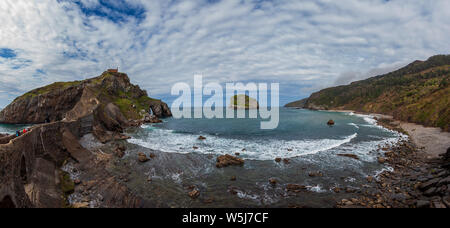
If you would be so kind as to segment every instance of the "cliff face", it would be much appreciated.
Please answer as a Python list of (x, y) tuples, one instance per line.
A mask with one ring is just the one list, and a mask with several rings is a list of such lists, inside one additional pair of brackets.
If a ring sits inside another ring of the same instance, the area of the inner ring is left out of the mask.
[(80, 137), (92, 133), (99, 141), (104, 143), (114, 140), (126, 139), (122, 132), (124, 128), (135, 123), (142, 123), (151, 107), (155, 114), (161, 117), (171, 116), (170, 110), (163, 102), (149, 98), (146, 93), (137, 86), (131, 84), (126, 74), (105, 72), (101, 76), (84, 81), (64, 83), (57, 83), (34, 90), (18, 98), (0, 113), (0, 122), (13, 123), (40, 123), (49, 120), (53, 122), (33, 126), (29, 132), (18, 137), (14, 135), (0, 135), (0, 207), (66, 207), (68, 202), (65, 197), (70, 193), (70, 186), (74, 187), (74, 183), (62, 169), (63, 164), (73, 160), (73, 166), (78, 170), (82, 170), (90, 179), (88, 183), (95, 187), (102, 196), (102, 207), (143, 207), (145, 202), (134, 194), (124, 185), (118, 182), (116, 178), (105, 170), (111, 159), (103, 153), (98, 153), (85, 149), (79, 142)]
[(352, 83), (346, 86), (341, 86), (325, 89), (313, 94), (307, 99), (301, 102), (290, 104), (290, 107), (298, 106), (310, 109), (320, 109), (353, 110), (363, 112), (378, 113), (392, 115), (397, 119), (420, 124), (427, 126), (438, 127), (450, 131), (450, 55), (440, 55), (429, 58), (427, 61), (416, 61), (401, 69), (387, 74)]
[(131, 84), (127, 75), (122, 73), (113, 73), (105, 72), (101, 76), (83, 81), (67, 82), (59, 82), (29, 92), (18, 98), (0, 112), (0, 123), (19, 124), (30, 124), (43, 123), (47, 120), (52, 121), (58, 121), (66, 118), (66, 114), (73, 110), (76, 107), (86, 90), (90, 90), (89, 95), (89, 99), (95, 99), (100, 104), (106, 105), (112, 103), (117, 106), (126, 118), (134, 120), (143, 118), (143, 116), (151, 107), (157, 117), (169, 117), (172, 115), (167, 105), (159, 100), (152, 99), (148, 97), (146, 91), (140, 89), (139, 86)]
[(307, 101), (307, 99), (304, 99), (297, 101), (286, 104), (285, 107), (303, 108), (304, 108)]

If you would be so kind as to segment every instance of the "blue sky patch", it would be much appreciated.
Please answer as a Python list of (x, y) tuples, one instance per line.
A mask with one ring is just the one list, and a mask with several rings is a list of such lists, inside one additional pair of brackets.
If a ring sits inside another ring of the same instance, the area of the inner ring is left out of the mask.
[(3, 58), (15, 58), (17, 55), (15, 51), (11, 49), (7, 48), (0, 48), (0, 57)]
[(138, 23), (145, 19), (146, 15), (146, 10), (141, 6), (137, 4), (131, 4), (123, 0), (99, 0), (97, 5), (93, 6), (87, 6), (82, 3), (82, 1), (77, 0), (73, 1), (86, 16), (96, 16), (109, 19), (115, 23), (127, 22), (130, 18), (134, 18)]

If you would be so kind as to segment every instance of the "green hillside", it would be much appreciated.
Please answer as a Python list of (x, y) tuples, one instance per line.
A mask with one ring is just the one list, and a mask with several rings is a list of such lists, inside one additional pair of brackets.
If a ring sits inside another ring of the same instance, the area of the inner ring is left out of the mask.
[(300, 102), (298, 103), (300, 107), (315, 109), (322, 109), (353, 110), (363, 112), (377, 113), (393, 115), (395, 119), (422, 124), (426, 126), (440, 127), (448, 131), (450, 131), (450, 55), (438, 55), (430, 58), (426, 61), (416, 61), (401, 69), (387, 74), (352, 83), (349, 85), (329, 88), (313, 94), (304, 103)]

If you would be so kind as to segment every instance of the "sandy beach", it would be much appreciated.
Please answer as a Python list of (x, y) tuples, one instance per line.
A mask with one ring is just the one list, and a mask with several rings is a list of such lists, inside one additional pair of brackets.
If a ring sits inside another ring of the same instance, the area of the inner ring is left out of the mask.
[(439, 155), (444, 154), (450, 146), (450, 132), (446, 132), (439, 128), (427, 127), (413, 123), (403, 122), (404, 121), (395, 120), (392, 116), (388, 115), (372, 113), (363, 113), (350, 110), (329, 110), (335, 112), (340, 112), (361, 114), (368, 115), (372, 116), (380, 120), (383, 119), (393, 120), (390, 124), (395, 125), (401, 128), (406, 131), (415, 145), (420, 149), (419, 152), (423, 152), (425, 156), (429, 159), (439, 158)]
[(425, 152), (428, 158), (436, 158), (440, 155), (446, 152), (450, 145), (450, 132), (443, 132), (441, 129), (437, 128), (424, 127), (424, 126), (411, 123), (400, 122), (400, 127), (406, 131), (407, 131), (414, 143)]

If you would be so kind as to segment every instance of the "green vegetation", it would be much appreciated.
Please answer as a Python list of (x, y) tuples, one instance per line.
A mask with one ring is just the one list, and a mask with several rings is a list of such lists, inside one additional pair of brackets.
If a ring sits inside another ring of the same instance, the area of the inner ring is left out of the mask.
[(22, 99), (26, 99), (32, 97), (34, 97), (40, 95), (59, 89), (63, 90), (68, 88), (80, 85), (83, 82), (81, 81), (75, 81), (71, 82), (56, 82), (47, 86), (36, 89), (33, 90), (21, 96), (16, 98), (14, 101), (17, 101)]
[[(236, 95), (231, 98), (231, 104), (233, 104), (235, 108), (243, 108), (247, 109), (252, 108), (258, 108), (258, 104), (257, 100), (249, 97), (250, 96), (244, 95)], [(242, 103), (242, 101), (245, 101), (245, 103)]]
[(47, 86), (33, 90), (15, 99), (15, 101), (18, 101), (32, 98), (59, 90), (63, 90), (82, 85), (90, 88), (98, 99), (104, 104), (107, 104), (111, 102), (118, 106), (124, 116), (129, 119), (142, 119), (141, 111), (144, 110), (148, 111), (151, 104), (162, 102), (159, 100), (153, 99), (147, 96), (147, 93), (138, 86), (131, 84), (127, 75), (123, 73), (118, 73), (104, 72), (103, 74), (97, 77), (82, 81), (64, 82), (57, 82)]
[(428, 126), (440, 127), (448, 131), (450, 130), (450, 55), (438, 55), (430, 58), (426, 61), (416, 61), (403, 68), (393, 72), (361, 81), (355, 82), (349, 85), (329, 88), (313, 94), (307, 100), (305, 104), (306, 108), (338, 109), (387, 114), (393, 115), (397, 119), (421, 124)]
[(250, 103), (250, 97), (246, 95), (235, 95), (234, 97), (233, 95), (232, 101), (233, 99), (233, 103), (236, 107), (238, 104), (238, 100), (242, 97), (244, 97), (245, 101), (245, 107), (248, 108)]
[(62, 171), (60, 173), (61, 188), (62, 192), (66, 195), (69, 195), (73, 193), (75, 188), (75, 184), (73, 180), (71, 178), (69, 173)]

